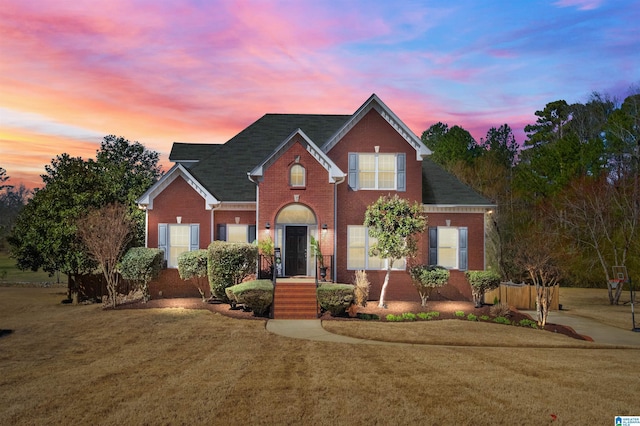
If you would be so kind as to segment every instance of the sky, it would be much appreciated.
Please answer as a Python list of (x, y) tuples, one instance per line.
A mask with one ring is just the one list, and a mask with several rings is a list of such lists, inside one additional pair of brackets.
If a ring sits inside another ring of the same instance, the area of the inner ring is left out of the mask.
[(93, 159), (103, 137), (114, 133), (160, 153), (162, 166), (169, 168), (168, 156), (173, 142), (223, 143), (266, 113), (352, 114), (374, 92), (418, 135), (437, 122), (463, 126), (479, 141), (491, 127), (509, 124), (519, 142), (525, 141), (524, 126), (535, 122), (535, 113), (551, 101), (586, 102), (593, 91), (623, 100), (640, 81), (640, 2), (636, 0), (438, 1), (341, 1), (93, 0), (89, 2), (54, 0), (0, 0), (0, 167), (6, 169), (10, 184), (41, 188), (45, 165), (61, 153)]

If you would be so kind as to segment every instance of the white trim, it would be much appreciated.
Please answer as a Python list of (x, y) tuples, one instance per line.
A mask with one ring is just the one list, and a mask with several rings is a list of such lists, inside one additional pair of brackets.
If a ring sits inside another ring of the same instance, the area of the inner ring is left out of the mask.
[(495, 208), (495, 205), (430, 205), (422, 204), (422, 211), (425, 213), (474, 213), (485, 214), (490, 210)]
[(364, 116), (374, 108), (396, 131), (401, 136), (413, 147), (416, 152), (416, 160), (421, 161), (424, 156), (428, 156), (432, 153), (422, 142), (396, 114), (374, 93), (328, 141), (322, 146), (322, 150), (326, 153), (330, 151), (353, 127), (355, 127)]
[(327, 170), (328, 174), (329, 183), (340, 183), (347, 175), (326, 155), (324, 151), (317, 146), (299, 127), (287, 137), (265, 160), (248, 173), (249, 179), (255, 182), (261, 180), (266, 169), (272, 164), (286, 151), (295, 140), (296, 136), (300, 136), (306, 143), (306, 149), (309, 154), (316, 159), (320, 165)]
[(140, 209), (153, 210), (153, 200), (169, 186), (174, 181), (179, 177), (183, 178), (205, 201), (205, 209), (209, 211), (221, 203), (198, 181), (192, 176), (184, 166), (180, 164), (176, 164), (153, 185), (139, 198), (136, 201)]

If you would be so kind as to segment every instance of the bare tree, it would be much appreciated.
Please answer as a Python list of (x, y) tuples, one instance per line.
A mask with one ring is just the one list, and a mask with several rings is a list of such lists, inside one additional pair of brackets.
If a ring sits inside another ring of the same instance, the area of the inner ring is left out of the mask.
[(108, 297), (112, 307), (116, 307), (117, 301), (117, 291), (119, 276), (117, 269), (117, 265), (132, 238), (135, 224), (126, 207), (118, 202), (92, 211), (77, 221), (78, 235), (91, 255), (98, 263), (103, 272), (107, 285)]

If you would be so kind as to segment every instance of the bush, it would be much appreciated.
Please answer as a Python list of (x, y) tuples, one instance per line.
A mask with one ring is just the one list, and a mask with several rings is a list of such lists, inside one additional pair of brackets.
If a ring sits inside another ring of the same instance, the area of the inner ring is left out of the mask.
[(428, 299), (434, 289), (444, 286), (448, 282), (450, 273), (444, 267), (432, 265), (432, 266), (423, 265), (411, 267), (409, 271), (413, 284), (417, 289), (421, 298), (422, 306), (425, 307)]
[(439, 312), (435, 311), (430, 311), (432, 312), (421, 312), (417, 314), (417, 317), (424, 320), (431, 320), (431, 319), (439, 317)]
[(471, 313), (470, 312), (467, 316), (467, 320), (470, 321), (477, 321), (478, 319), (478, 318), (475, 314)]
[(209, 245), (208, 252), (208, 277), (212, 295), (222, 301), (228, 303), (230, 301), (227, 296), (225, 290), (226, 288), (240, 283), (246, 278), (255, 272), (258, 258), (258, 246), (246, 243), (230, 243), (222, 241), (214, 241)]
[(380, 319), (378, 315), (374, 314), (361, 313), (357, 313), (357, 318), (363, 320), (378, 320)]
[(486, 315), (482, 315), (481, 317), (480, 315), (480, 320), (485, 321), (489, 321), (490, 319), (490, 317)]
[(511, 312), (509, 305), (505, 303), (500, 303), (490, 307), (490, 315), (494, 317), (501, 317), (499, 316), (505, 317), (510, 316)]
[(355, 274), (355, 281), (354, 283), (355, 287), (355, 291), (354, 296), (356, 305), (366, 307), (367, 302), (370, 288), (370, 283), (367, 277), (366, 271), (362, 270), (358, 270)]
[(465, 313), (462, 311), (455, 311), (455, 316), (458, 317), (465, 317)]
[(326, 284), (321, 284), (317, 289), (317, 294), (318, 302), (323, 309), (329, 311), (332, 316), (336, 316), (343, 315), (349, 307), (354, 301), (355, 286), (348, 284), (334, 284), (328, 283)]
[(496, 323), (508, 325), (510, 325), (512, 324), (510, 320), (509, 319), (505, 317), (499, 316), (500, 317), (496, 317), (493, 321)]
[(412, 313), (408, 312), (410, 313), (403, 313), (402, 315), (402, 319), (406, 321), (415, 321), (417, 317), (416, 318), (416, 314)]
[(519, 321), (519, 325), (523, 327), (528, 327), (536, 329), (538, 328), (536, 321), (531, 320), (527, 319), (522, 319)]
[(204, 249), (199, 250), (189, 251), (180, 254), (178, 258), (178, 269), (181, 280), (190, 280), (194, 285), (200, 294), (203, 301), (206, 301), (206, 296), (203, 287), (203, 280), (207, 277), (208, 261), (208, 252)]
[(492, 271), (466, 271), (465, 275), (471, 287), (474, 301), (477, 308), (482, 306), (485, 291), (499, 287), (501, 278), (498, 274)]
[(246, 308), (254, 312), (255, 316), (264, 316), (268, 311), (273, 302), (273, 296), (274, 290), (272, 280), (252, 280), (226, 288), (225, 292), (228, 297), (243, 305)]
[(389, 314), (385, 316), (387, 322), (399, 322), (403, 321), (403, 317), (400, 315)]
[(162, 268), (164, 257), (162, 250), (153, 248), (135, 247), (128, 250), (119, 263), (119, 268), (121, 275), (124, 279), (128, 280), (137, 284), (142, 292), (144, 302), (148, 301), (150, 297), (148, 288), (148, 284), (159, 275)]

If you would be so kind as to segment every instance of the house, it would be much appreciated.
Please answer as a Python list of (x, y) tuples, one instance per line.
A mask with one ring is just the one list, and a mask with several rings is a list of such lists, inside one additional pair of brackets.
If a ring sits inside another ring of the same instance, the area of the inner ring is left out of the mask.
[[(494, 205), (429, 159), (430, 152), (422, 142), (374, 93), (353, 115), (266, 114), (224, 144), (201, 144), (175, 143), (170, 154), (174, 166), (137, 201), (146, 212), (146, 245), (164, 249), (169, 273), (177, 267), (177, 257), (183, 251), (205, 248), (214, 240), (251, 242), (271, 237), (279, 251), (282, 261), (278, 270), (278, 276), (318, 276), (318, 269), (310, 248), (312, 236), (319, 241), (332, 281), (347, 283), (353, 282), (355, 270), (365, 269), (372, 284), (370, 296), (374, 300), (379, 294), (385, 272), (385, 260), (368, 255), (372, 241), (363, 225), (365, 209), (382, 195), (396, 194), (413, 202), (420, 202), (428, 218), (428, 230), (420, 239), (417, 261), (427, 264), (438, 264), (451, 269), (450, 283), (436, 297), (452, 300), (471, 300), (471, 293), (463, 274), (466, 269), (485, 269), (485, 218)], [(388, 291), (388, 300), (420, 300), (411, 282), (405, 262), (395, 262)], [(165, 278), (164, 296), (171, 294), (171, 287), (179, 281), (175, 272), (172, 278)]]

